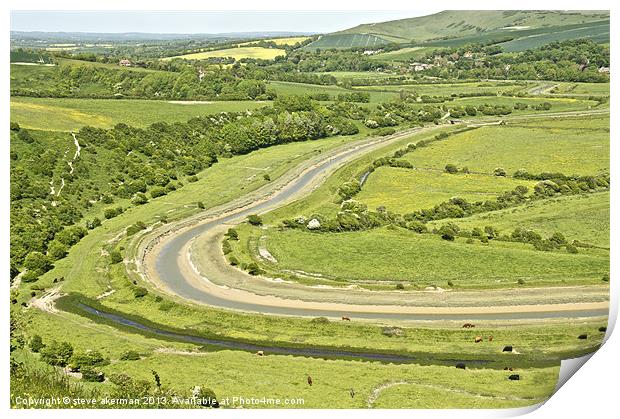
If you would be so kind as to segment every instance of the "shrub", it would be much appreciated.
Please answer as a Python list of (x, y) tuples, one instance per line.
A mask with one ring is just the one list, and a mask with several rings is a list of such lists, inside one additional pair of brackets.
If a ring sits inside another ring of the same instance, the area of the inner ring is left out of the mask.
[(578, 252), (578, 251), (577, 247), (571, 244), (567, 244), (566, 247), (567, 252), (573, 254), (577, 254)]
[(215, 392), (209, 388), (205, 386), (200, 386), (195, 389), (193, 396), (198, 399), (198, 405), (205, 407), (212, 407), (216, 408), (219, 407), (219, 403), (217, 400)]
[(195, 175), (191, 175), (193, 176), (189, 176), (187, 179), (188, 182), (193, 183), (198, 181), (198, 177)]
[(90, 220), (86, 221), (86, 228), (90, 230), (91, 230), (101, 225), (101, 220), (98, 218), (96, 217), (92, 220)]
[(140, 355), (137, 351), (131, 350), (130, 350), (123, 352), (120, 356), (120, 360), (138, 360), (142, 357)]
[(122, 262), (123, 258), (119, 250), (114, 250), (110, 252), (110, 259), (112, 264), (116, 264), (117, 263)]
[(271, 181), (270, 175), (268, 174), (264, 174), (263, 177), (263, 179), (269, 182), (270, 181)]
[(110, 219), (115, 217), (119, 215), (123, 212), (123, 208), (119, 206), (119, 207), (110, 208), (106, 208), (104, 211), (104, 216), (106, 219)]
[(438, 234), (440, 234), (442, 239), (449, 241), (454, 241), (456, 235), (459, 233), (460, 229), (456, 224), (452, 223), (448, 223), (446, 224), (441, 226), (439, 230), (438, 229)]
[(148, 290), (146, 288), (142, 287), (135, 287), (133, 291), (135, 299), (136, 298), (141, 298), (147, 295), (148, 294)]
[(82, 379), (83, 380), (89, 382), (102, 382), (105, 380), (105, 376), (103, 372), (100, 372), (90, 367), (85, 367), (81, 369)]
[(88, 350), (84, 352), (74, 352), (71, 358), (70, 362), (72, 366), (76, 369), (81, 371), (83, 367), (104, 366), (110, 363), (109, 359), (105, 358), (99, 351), (93, 350)]
[(37, 335), (34, 335), (31, 339), (29, 345), (30, 348), (32, 352), (38, 353), (43, 349), (45, 345), (43, 343), (41, 336)]
[(202, 201), (198, 201), (196, 204), (199, 209), (205, 209), (205, 206), (203, 202)]
[(13, 131), (18, 131), (20, 130), (20, 126), (17, 122), (13, 121), (11, 121), (10, 124), (10, 130)]
[(400, 283), (397, 283), (395, 286), (396, 289), (399, 290), (404, 290), (405, 288), (404, 284)]
[(231, 266), (237, 266), (239, 263), (238, 259), (234, 256), (230, 256), (229, 258), (229, 262)]
[(454, 174), (458, 173), (458, 169), (456, 165), (452, 164), (447, 164), (444, 169), (446, 173), (453, 174)]
[(605, 282), (609, 282), (610, 278), (610, 274), (608, 273), (607, 273), (602, 276), (602, 281)]
[(226, 234), (224, 235), (226, 236), (231, 240), (238, 240), (238, 232), (233, 228), (229, 228)]
[(157, 186), (155, 187), (154, 187), (150, 190), (150, 194), (152, 198), (155, 198), (166, 195), (167, 192), (166, 191), (163, 187)]
[(325, 317), (318, 317), (313, 319), (309, 321), (314, 324), (328, 324), (331, 322)]
[(262, 271), (258, 265), (254, 262), (251, 263), (246, 266), (246, 268), (247, 272), (251, 275), (258, 275), (263, 272)]
[(257, 226), (262, 225), (262, 221), (261, 217), (255, 214), (252, 214), (247, 217), (247, 221), (252, 225)]
[(41, 349), (41, 359), (45, 362), (51, 365), (56, 366), (61, 366), (63, 367), (67, 365), (73, 354), (73, 348), (71, 344), (67, 342), (62, 342), (52, 341), (50, 344)]
[(224, 255), (226, 255), (232, 252), (232, 249), (230, 244), (227, 240), (223, 240), (222, 243), (222, 251)]
[(128, 227), (127, 226), (126, 232), (127, 236), (130, 236), (135, 234), (138, 232), (143, 230), (147, 228), (146, 224), (145, 223), (141, 221), (137, 221), (136, 223)]
[(496, 176), (506, 177), (506, 172), (504, 168), (499, 167), (495, 169), (493, 173), (495, 177)]
[(132, 204), (137, 205), (142, 205), (147, 203), (149, 201), (148, 200), (147, 196), (143, 193), (139, 192), (131, 199)]
[(525, 283), (525, 281), (521, 278), (519, 278), (517, 282), (519, 285), (524, 285)]

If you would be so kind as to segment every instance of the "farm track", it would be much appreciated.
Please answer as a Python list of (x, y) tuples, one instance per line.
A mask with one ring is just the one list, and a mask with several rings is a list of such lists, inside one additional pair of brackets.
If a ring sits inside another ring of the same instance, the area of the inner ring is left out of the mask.
[[(354, 293), (351, 289), (345, 290), (345, 302), (330, 300), (318, 303), (305, 294), (303, 300), (298, 297), (280, 298), (281, 292), (291, 285), (278, 283), (279, 288), (258, 294), (236, 287), (251, 276), (235, 269), (236, 273), (224, 283), (214, 284), (215, 278), (198, 271), (190, 258), (190, 245), (195, 238), (206, 233), (211, 234), (212, 244), (219, 243), (214, 237), (223, 233), (224, 229), (243, 220), (248, 214), (266, 212), (298, 199), (315, 188), (331, 173), (346, 163), (371, 151), (389, 144), (414, 132), (407, 132), (371, 142), (340, 152), (312, 165), (293, 169), (293, 176), (283, 176), (284, 180), (278, 187), (263, 194), (255, 194), (244, 201), (231, 203), (200, 217), (185, 221), (145, 238), (140, 245), (136, 262), (139, 272), (143, 278), (153, 283), (164, 292), (198, 303), (229, 309), (280, 315), (340, 317), (344, 313), (354, 312), (357, 318), (372, 319), (427, 320), (484, 319), (489, 320), (605, 316), (607, 312), (607, 291), (601, 287), (585, 287), (578, 297), (590, 294), (590, 299), (581, 299), (580, 304), (574, 304), (571, 298), (558, 301), (548, 299), (530, 304), (524, 303), (490, 307), (481, 307), (470, 304), (458, 307), (443, 304), (439, 307), (388, 305), (377, 305), (374, 298), (377, 294), (366, 291), (367, 304), (347, 304)], [(507, 117), (502, 119), (515, 120), (580, 116), (607, 113), (608, 109), (523, 116)], [(225, 262), (220, 250), (210, 247), (210, 261), (220, 265)], [(508, 290), (505, 297), (508, 301), (515, 296), (514, 290)], [(478, 122), (474, 125), (494, 124), (496, 121)], [(316, 289), (325, 294), (333, 291), (324, 289)], [(272, 279), (268, 284), (270, 288), (275, 285)]]

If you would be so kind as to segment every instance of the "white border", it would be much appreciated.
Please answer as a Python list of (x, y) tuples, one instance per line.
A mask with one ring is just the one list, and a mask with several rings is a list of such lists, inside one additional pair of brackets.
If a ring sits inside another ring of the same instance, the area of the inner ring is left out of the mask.
[[(9, 67), (7, 59), (9, 48), (10, 9), (21, 10), (260, 10), (402, 10), (427, 9), (428, 4), (391, 0), (376, 1), (364, 0), (349, 1), (317, 0), (297, 3), (281, 0), (238, 0), (234, 2), (209, 3), (202, 1), (177, 0), (173, 3), (156, 0), (135, 0), (130, 3), (120, 0), (109, 0), (97, 3), (72, 0), (58, 0), (53, 2), (37, 0), (2, 2), (1, 26), (5, 31), (2, 43), (4, 61), (2, 68), (3, 76), (0, 82), (0, 88), (3, 93), (2, 134), (0, 165), (4, 179), (0, 186), (2, 201), (2, 240), (0, 244), (3, 256), (0, 263), (0, 271), (8, 274), (9, 234), (9, 153), (8, 129), (10, 101), (9, 96)], [(617, 315), (619, 287), (616, 280), (617, 264), (611, 256), (611, 268), (612, 310), (607, 341), (603, 347), (546, 404), (529, 415), (534, 418), (611, 417), (610, 413), (616, 409), (617, 385), (620, 369), (616, 355), (620, 348), (618, 333), (610, 334)], [(475, 1), (435, 1), (430, 6), (440, 9), (466, 9), (470, 10), (487, 9), (534, 9), (607, 10), (612, 10), (612, 26), (611, 39), (619, 39), (615, 20), (616, 2), (592, 0), (587, 2), (571, 0), (521, 0), (517, 2)], [(8, 414), (17, 417), (81, 417), (86, 412), (67, 410), (45, 411), (9, 409), (8, 338), (8, 312), (9, 290), (7, 277), (4, 289), (2, 317), (0, 322), (2, 329), (0, 394), (5, 398), (1, 403)], [(416, 417), (461, 418), (504, 417), (511, 411), (485, 410), (388, 410), (390, 412), (357, 410), (338, 410), (326, 412), (344, 418), (356, 418), (387, 414), (394, 418)], [(241, 410), (206, 411), (90, 411), (85, 414), (95, 418), (121, 415), (141, 417), (165, 417), (180, 415), (191, 417), (224, 417), (283, 418), (291, 415), (290, 411), (278, 410), (245, 412)], [(618, 209), (615, 183), (611, 195), (611, 241), (614, 245), (618, 229), (615, 221)], [(324, 412), (311, 409), (293, 412), (297, 417), (314, 419)], [(617, 85), (612, 79), (612, 113), (615, 114)], [(617, 162), (618, 145), (612, 140), (611, 161)], [(612, 60), (615, 65), (618, 49), (618, 42), (612, 42)], [(611, 139), (617, 132), (617, 121), (611, 117)], [(611, 168), (614, 183), (616, 171), (612, 163)]]

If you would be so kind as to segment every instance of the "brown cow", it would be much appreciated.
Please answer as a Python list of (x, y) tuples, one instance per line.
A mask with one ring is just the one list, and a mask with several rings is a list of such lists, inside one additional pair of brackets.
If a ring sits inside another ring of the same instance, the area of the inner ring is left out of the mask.
[(470, 323), (466, 323), (464, 324), (463, 324), (462, 328), (474, 328), (475, 326), (474, 324)]
[(493, 337), (491, 334), (488, 338), (488, 340), (489, 342), (493, 341)]
[(309, 376), (307, 378), (308, 385), (311, 386), (312, 386), (313, 382), (312, 378), (313, 377)]
[(475, 343), (479, 343), (482, 342), (483, 338), (480, 336), (476, 336), (475, 339)]
[(344, 316), (342, 316), (341, 320), (344, 321), (350, 321), (352, 320), (348, 317)]

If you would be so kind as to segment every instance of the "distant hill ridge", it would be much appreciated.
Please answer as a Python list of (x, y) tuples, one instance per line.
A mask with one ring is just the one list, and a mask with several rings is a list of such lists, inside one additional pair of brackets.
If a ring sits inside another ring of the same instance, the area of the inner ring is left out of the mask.
[(431, 15), (377, 23), (363, 24), (337, 33), (337, 34), (346, 33), (370, 34), (394, 41), (422, 42), (444, 37), (470, 35), (482, 32), (494, 31), (504, 29), (509, 30), (532, 29), (550, 26), (561, 26), (593, 22), (609, 19), (610, 15), (608, 11), (501, 11), (479, 10), (448, 10)]

